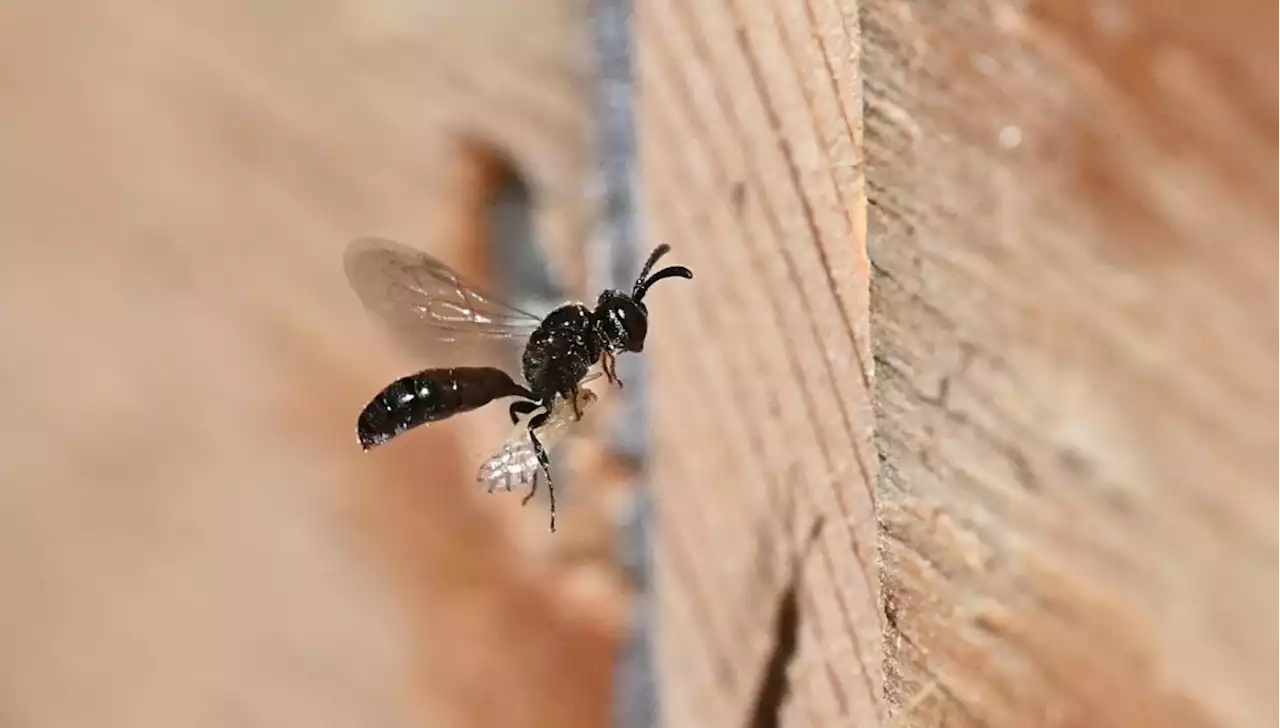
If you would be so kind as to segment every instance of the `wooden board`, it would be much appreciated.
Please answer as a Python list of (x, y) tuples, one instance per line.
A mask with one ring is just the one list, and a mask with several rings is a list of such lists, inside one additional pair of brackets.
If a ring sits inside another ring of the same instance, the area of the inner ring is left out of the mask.
[(924, 726), (1257, 727), (1276, 725), (1277, 603), (1276, 372), (1276, 5), (1235, 0), (1203, 8), (1151, 0), (1099, 3), (1048, 0), (1034, 3), (865, 3), (862, 16), (877, 416), (887, 696), (896, 705), (930, 685), (938, 694), (904, 723)]
[[(854, 9), (846, 5), (706, 0), (641, 4), (638, 41), (646, 234), (650, 241), (673, 244), (672, 259), (694, 269), (693, 282), (657, 292), (650, 304), (655, 392), (660, 677), (665, 726), (802, 725), (875, 725), (878, 716), (880, 635), (875, 596), (867, 342), (867, 264), (864, 255), (864, 211), (858, 153), (860, 103)], [(801, 572), (793, 619), (777, 619), (797, 561)], [(810, 549), (805, 538), (819, 517), (824, 523)]]
[[(503, 145), (535, 183), (538, 228), (570, 286), (582, 283), (569, 255), (590, 231), (590, 44), (581, 4), (570, 2), (126, 2), (6, 4), (0, 30), (0, 329), (3, 333), (0, 483), (0, 723), (7, 727), (93, 726), (599, 726), (608, 720), (613, 651), (624, 613), (608, 573), (555, 564), (543, 509), (475, 492), (473, 470), (510, 425), (497, 409), (416, 433), (365, 456), (354, 441), (355, 414), (384, 383), (425, 364), (399, 355), (366, 315), (342, 275), (342, 253), (348, 238), (375, 233), (428, 249), (482, 279), (489, 264), (471, 232), (480, 181), (463, 143), (474, 136)], [(589, 527), (565, 512), (564, 543)]]

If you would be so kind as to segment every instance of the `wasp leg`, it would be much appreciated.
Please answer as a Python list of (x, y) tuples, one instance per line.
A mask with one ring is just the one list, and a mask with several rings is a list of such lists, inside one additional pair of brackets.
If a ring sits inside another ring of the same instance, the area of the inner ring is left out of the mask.
[(607, 351), (602, 354), (602, 368), (606, 376), (607, 381), (616, 385), (621, 389), (623, 387), (623, 383), (617, 375), (616, 370), (616, 354)]
[(564, 392), (559, 395), (571, 404), (575, 417), (575, 421), (580, 421), (583, 415), (578, 399), (579, 388), (576, 384)]
[(517, 401), (512, 403), (509, 409), (509, 413), (513, 424), (518, 424), (519, 420), (519, 416), (531, 413), (537, 410), (540, 406), (537, 402), (530, 400)]
[(601, 354), (601, 362), (603, 373), (605, 374), (607, 382), (612, 384), (615, 380), (615, 373), (613, 369), (614, 363), (614, 358), (611, 352), (606, 351)]
[[(544, 412), (531, 419), (529, 423), (529, 435), (548, 487), (550, 506), (550, 531), (555, 533), (556, 506), (554, 484), (551, 476), (549, 458), (545, 448), (536, 435), (535, 430), (545, 422), (550, 414)], [(522, 505), (527, 504), (535, 495), (537, 488), (537, 479), (535, 475), (530, 492), (522, 499)]]

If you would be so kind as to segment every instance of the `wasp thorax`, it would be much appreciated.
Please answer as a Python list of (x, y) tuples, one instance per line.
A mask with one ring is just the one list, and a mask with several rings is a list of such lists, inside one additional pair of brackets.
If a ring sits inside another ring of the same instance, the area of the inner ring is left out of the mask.
[(607, 290), (600, 295), (594, 315), (596, 320), (596, 330), (605, 348), (612, 352), (642, 352), (647, 332), (647, 312), (644, 306), (623, 292)]

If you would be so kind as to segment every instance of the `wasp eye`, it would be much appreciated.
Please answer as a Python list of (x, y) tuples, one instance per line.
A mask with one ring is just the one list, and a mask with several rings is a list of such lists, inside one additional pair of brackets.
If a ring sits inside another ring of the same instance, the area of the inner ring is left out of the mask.
[(647, 316), (635, 305), (621, 309), (620, 318), (625, 333), (626, 347), (629, 351), (637, 352), (641, 351), (647, 334)]

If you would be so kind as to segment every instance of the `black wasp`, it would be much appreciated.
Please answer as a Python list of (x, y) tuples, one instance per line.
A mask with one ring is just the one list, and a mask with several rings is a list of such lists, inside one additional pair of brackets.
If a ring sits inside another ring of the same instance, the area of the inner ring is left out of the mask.
[[(576, 418), (582, 417), (578, 404), (579, 387), (591, 367), (599, 361), (609, 382), (622, 386), (615, 372), (616, 354), (643, 351), (649, 318), (643, 299), (654, 283), (670, 277), (693, 278), (689, 268), (672, 265), (649, 275), (656, 263), (671, 247), (660, 244), (647, 259), (630, 293), (607, 289), (599, 295), (594, 310), (581, 303), (565, 303), (540, 320), (469, 283), (447, 265), (428, 254), (382, 238), (361, 238), (350, 243), (343, 260), (348, 280), (366, 307), (391, 326), (402, 342), (416, 349), (427, 348), (437, 359), (444, 350), (479, 357), (476, 345), (488, 340), (526, 340), (521, 358), (524, 386), (513, 380), (506, 370), (496, 366), (455, 366), (426, 369), (392, 382), (369, 402), (358, 417), (357, 436), (366, 451), (418, 426), (479, 408), (499, 398), (517, 397), (508, 410), (514, 424), (520, 416), (535, 413), (528, 421), (529, 434), (550, 493), (551, 530), (555, 531), (555, 501), (547, 454), (535, 431), (545, 422), (559, 399), (572, 404)], [(523, 503), (536, 493), (536, 480)]]

